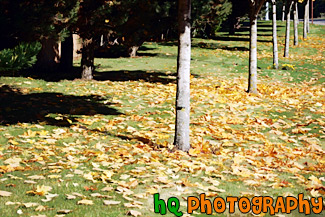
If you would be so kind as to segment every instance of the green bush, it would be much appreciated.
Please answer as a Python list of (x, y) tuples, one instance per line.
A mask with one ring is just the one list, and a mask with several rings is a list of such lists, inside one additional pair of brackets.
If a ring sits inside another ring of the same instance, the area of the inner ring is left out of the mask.
[(38, 42), (34, 42), (32, 43), (22, 43), (11, 49), (4, 49), (0, 51), (0, 72), (3, 71), (17, 71), (31, 67), (32, 65), (36, 63), (37, 59), (36, 57), (39, 52), (41, 48), (41, 44)]
[(196, 1), (193, 1), (192, 6), (192, 18), (193, 22), (192, 27), (193, 37), (199, 37), (210, 38), (215, 36), (215, 33), (219, 31), (223, 22), (227, 20), (228, 16), (232, 11), (232, 3), (228, 0), (200, 0)]

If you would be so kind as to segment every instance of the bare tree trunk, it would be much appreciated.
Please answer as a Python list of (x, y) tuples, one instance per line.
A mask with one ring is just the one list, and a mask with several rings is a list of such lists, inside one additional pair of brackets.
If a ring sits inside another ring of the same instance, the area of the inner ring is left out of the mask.
[(270, 12), (269, 7), (269, 2), (266, 2), (266, 11), (265, 20), (268, 21), (269, 21), (269, 10)]
[(94, 42), (92, 38), (88, 39), (83, 39), (82, 56), (81, 62), (82, 72), (82, 79), (87, 80), (91, 80), (93, 79), (94, 63)]
[(298, 14), (297, 8), (298, 10), (297, 4), (298, 6), (298, 1), (296, 0), (294, 2), (294, 12), (293, 10), (294, 16), (294, 45), (297, 46), (298, 44), (298, 39), (299, 41), (298, 36), (298, 17), (297, 12)]
[(250, 18), (250, 46), (249, 65), (249, 77), (248, 92), (251, 93), (257, 93), (257, 16), (255, 15), (251, 15)]
[(298, 0), (297, 1), (297, 2), (295, 6), (296, 16), (297, 22), (299, 25), (299, 20), (298, 7)]
[(311, 32), (310, 31), (310, 1), (312, 0), (307, 0), (308, 4), (308, 12), (307, 27), (307, 33)]
[(286, 21), (285, 20), (285, 13), (286, 7), (285, 6), (285, 2), (283, 2), (282, 13), (282, 22)]
[(307, 28), (309, 16), (309, 0), (306, 0), (304, 4), (305, 4), (304, 19), (303, 38), (306, 39), (307, 39)]
[(69, 36), (62, 42), (61, 43), (61, 52), (60, 65), (61, 69), (66, 70), (71, 70), (73, 66), (73, 40), (72, 33), (69, 33)]
[(139, 46), (135, 46), (137, 45), (133, 46), (132, 45), (129, 49), (128, 47), (128, 53), (129, 57), (136, 57), (137, 56), (137, 52), (139, 48)]
[(292, 0), (288, 0), (287, 2), (286, 13), (286, 29), (285, 42), (285, 46), (284, 57), (289, 57), (289, 51), (290, 35), (290, 14), (292, 6), (293, 1)]
[(176, 105), (176, 114), (175, 133), (174, 144), (176, 148), (183, 151), (187, 151), (191, 148), (190, 143), (189, 137), (190, 111), (190, 70), (191, 48), (191, 27), (190, 23), (191, 9), (191, 0), (179, 0), (178, 10), (179, 42), (178, 49), (177, 72), (177, 82)]
[(35, 67), (36, 70), (40, 72), (47, 72), (56, 70), (60, 59), (58, 42), (54, 39), (48, 38), (44, 38), (40, 40), (42, 47), (38, 55), (37, 56), (37, 61)]
[(277, 28), (276, 5), (276, 0), (272, 0), (272, 19), (273, 35), (273, 65), (275, 69), (278, 69), (278, 50), (277, 33)]

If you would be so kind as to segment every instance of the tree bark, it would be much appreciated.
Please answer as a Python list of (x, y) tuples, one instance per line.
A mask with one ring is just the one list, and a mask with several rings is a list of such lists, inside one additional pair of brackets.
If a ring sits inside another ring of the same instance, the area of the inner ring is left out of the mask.
[(94, 43), (93, 38), (88, 38), (90, 39), (83, 39), (82, 56), (81, 62), (82, 72), (82, 79), (87, 80), (91, 80), (93, 79), (94, 63)]
[(293, 1), (292, 0), (288, 0), (287, 2), (286, 11), (286, 29), (285, 42), (285, 46), (284, 57), (289, 57), (289, 51), (290, 35), (290, 14), (292, 6)]
[(311, 11), (310, 6), (311, 8), (310, 4), (312, 4), (309, 2), (313, 0), (308, 0), (308, 8), (309, 6), (308, 12), (307, 27), (307, 33), (310, 33), (310, 9)]
[(44, 72), (55, 71), (57, 68), (59, 61), (60, 57), (59, 50), (58, 42), (54, 39), (48, 38), (44, 38), (40, 40), (42, 47), (38, 55), (37, 56), (37, 61), (35, 67), (35, 69), (39, 72)]
[(296, 14), (297, 23), (299, 24), (299, 20), (298, 7), (298, 0), (295, 1), (297, 2), (295, 6)]
[(269, 2), (266, 2), (266, 11), (265, 20), (268, 21), (269, 21)]
[(132, 45), (129, 49), (128, 47), (128, 53), (129, 57), (136, 57), (137, 56), (137, 52), (139, 48), (139, 46), (135, 46), (137, 45), (133, 46)]
[(276, 5), (276, 0), (272, 0), (272, 25), (273, 35), (273, 65), (275, 69), (278, 69), (278, 50), (277, 33), (277, 28)]
[(61, 43), (61, 52), (60, 65), (61, 69), (68, 71), (72, 69), (73, 65), (73, 40), (72, 33), (69, 33), (69, 36), (62, 42)]
[(190, 144), (189, 134), (190, 132), (189, 126), (190, 122), (190, 70), (191, 48), (191, 27), (190, 23), (191, 15), (191, 0), (179, 0), (178, 11), (178, 25), (179, 37), (178, 48), (177, 71), (177, 81), (176, 104), (176, 112), (175, 133), (174, 144), (177, 149), (188, 152), (191, 147)]
[(249, 64), (249, 77), (248, 92), (251, 93), (257, 93), (257, 16), (255, 15), (251, 16), (250, 17), (250, 45)]
[(297, 46), (298, 44), (298, 39), (299, 41), (298, 36), (298, 14), (297, 16), (298, 11), (297, 11), (298, 9), (297, 4), (298, 6), (298, 1), (296, 0), (294, 2), (294, 12), (293, 10), (294, 16), (293, 14), (294, 18), (294, 46)]
[(285, 2), (283, 2), (282, 13), (282, 22), (286, 21), (285, 20), (285, 13), (286, 7), (285, 6)]
[(303, 38), (306, 39), (307, 39), (307, 28), (309, 17), (309, 0), (305, 0), (304, 7), (305, 5), (304, 18), (304, 23), (303, 34)]

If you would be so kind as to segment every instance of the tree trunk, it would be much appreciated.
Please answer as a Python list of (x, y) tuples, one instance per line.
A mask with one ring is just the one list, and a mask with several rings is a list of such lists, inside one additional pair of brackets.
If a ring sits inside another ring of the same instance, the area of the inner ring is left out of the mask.
[(307, 26), (307, 33), (311, 32), (310, 31), (310, 0), (307, 0), (308, 4), (308, 11)]
[(129, 57), (136, 57), (137, 56), (137, 52), (139, 48), (139, 46), (135, 46), (137, 45), (133, 46), (132, 45), (129, 49), (128, 47), (128, 53)]
[(60, 65), (61, 69), (68, 71), (72, 69), (73, 65), (73, 40), (72, 33), (69, 33), (69, 36), (62, 42), (61, 43), (61, 52)]
[(269, 2), (266, 2), (266, 11), (265, 20), (268, 21), (269, 21)]
[(305, 5), (304, 18), (304, 23), (303, 34), (303, 38), (306, 39), (307, 39), (307, 28), (309, 16), (309, 0), (307, 0), (306, 2), (305, 0), (304, 7)]
[(229, 18), (230, 20), (229, 31), (229, 35), (235, 35), (237, 29), (238, 30), (240, 27), (240, 17), (231, 17)]
[(297, 16), (298, 10), (297, 12), (298, 7), (297, 6), (298, 4), (297, 0), (295, 0), (294, 3), (294, 12), (293, 10), (294, 16), (294, 46), (297, 46), (298, 44), (298, 14)]
[(37, 61), (35, 67), (35, 69), (39, 72), (44, 72), (55, 71), (57, 68), (59, 61), (60, 57), (59, 50), (58, 42), (56, 40), (47, 38), (44, 38), (40, 40), (42, 47), (38, 55), (37, 56)]
[(82, 72), (82, 79), (87, 80), (92, 80), (93, 78), (94, 62), (94, 42), (92, 38), (88, 39), (83, 39), (82, 56), (81, 62)]
[(297, 4), (298, 6), (298, 1), (296, 1), (298, 0), (294, 1), (294, 5), (293, 18), (294, 36), (293, 45), (297, 46), (299, 41), (298, 28), (298, 8)]
[(176, 112), (175, 133), (174, 144), (176, 148), (183, 151), (187, 151), (191, 148), (190, 143), (189, 137), (190, 129), (189, 131), (190, 117), (190, 71), (191, 49), (191, 27), (190, 23), (191, 11), (191, 0), (179, 0), (178, 11), (178, 28), (179, 34), (177, 68), (177, 82), (176, 105)]
[(298, 0), (297, 1), (297, 2), (295, 6), (296, 14), (297, 23), (299, 24), (299, 20), (298, 7)]
[(250, 44), (249, 63), (249, 77), (248, 92), (251, 93), (257, 93), (257, 17), (255, 14), (250, 16)]
[(273, 36), (273, 65), (275, 69), (278, 69), (278, 48), (277, 35), (277, 31), (276, 8), (276, 0), (272, 0), (272, 18)]
[(290, 11), (291, 13), (292, 3), (294, 3), (290, 0), (288, 0), (286, 10), (286, 29), (285, 42), (285, 46), (284, 57), (289, 57), (289, 51), (290, 35)]
[(285, 20), (285, 13), (286, 7), (285, 6), (285, 2), (283, 2), (282, 13), (282, 22), (286, 21)]

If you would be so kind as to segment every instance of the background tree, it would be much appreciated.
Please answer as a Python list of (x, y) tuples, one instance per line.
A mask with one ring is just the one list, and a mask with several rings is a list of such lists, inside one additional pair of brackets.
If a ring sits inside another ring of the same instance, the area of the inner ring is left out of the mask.
[(309, 18), (309, 12), (310, 8), (309, 3), (310, 1), (309, 0), (305, 0), (304, 3), (304, 21), (303, 34), (303, 38), (306, 39), (307, 39), (308, 28)]
[(234, 35), (237, 29), (238, 30), (240, 27), (240, 25), (241, 19), (245, 17), (245, 15), (247, 15), (249, 11), (249, 6), (247, 3), (247, 2), (240, 0), (231, 0), (232, 6), (232, 11), (229, 17), (227, 22), (229, 27), (229, 33), (230, 35)]
[(190, 147), (190, 142), (189, 135), (190, 131), (189, 127), (190, 121), (190, 71), (191, 49), (191, 26), (190, 22), (191, 16), (191, 0), (178, 0), (178, 22), (179, 38), (178, 47), (177, 70), (177, 81), (176, 104), (176, 114), (175, 133), (174, 144), (177, 149), (184, 151), (189, 151)]
[(81, 53), (82, 51), (81, 67), (82, 71), (81, 74), (81, 78), (86, 80), (90, 80), (93, 78), (94, 64), (94, 51), (96, 46), (95, 37), (101, 34), (101, 30), (102, 32), (104, 27), (105, 21), (105, 16), (107, 12), (112, 1), (110, 3), (106, 3), (105, 0), (98, 0), (94, 1), (90, 0), (84, 0), (80, 2), (78, 14), (78, 18), (76, 23), (74, 27), (75, 31), (78, 33), (82, 40), (82, 48)]
[(293, 3), (293, 9), (294, 25), (294, 45), (297, 46), (298, 44), (299, 39), (298, 38), (299, 34), (298, 36), (298, 0), (294, 0)]
[[(115, 30), (117, 35), (119, 39), (119, 43), (124, 46), (128, 56), (132, 57), (136, 56), (136, 53), (139, 48), (145, 41), (157, 39), (166, 33), (176, 21), (175, 16), (176, 18), (176, 6), (175, 2), (168, 0), (159, 1), (157, 0), (152, 1), (140, 0), (130, 0), (121, 2), (121, 4), (117, 5), (116, 12), (114, 17), (115, 23), (118, 23)], [(116, 19), (119, 17), (119, 20)]]
[(290, 15), (293, 3), (293, 0), (287, 0), (286, 3), (286, 29), (285, 40), (285, 44), (284, 57), (289, 57), (289, 48), (290, 44), (289, 46), (290, 40)]
[(0, 2), (0, 49), (7, 48), (11, 48), (17, 45), (21, 42), (28, 42), (39, 41), (42, 45), (41, 51), (39, 53), (37, 61), (36, 68), (41, 71), (55, 68), (56, 65), (59, 60), (58, 46), (57, 42), (61, 39), (65, 37), (65, 30), (73, 20), (78, 4), (77, 0), (63, 1), (65, 0), (48, 0), (46, 1), (42, 0), (38, 1), (22, 0), (14, 0), (10, 1), (4, 0)]
[(257, 17), (262, 7), (265, 2), (265, 0), (249, 0), (250, 12), (249, 11), (250, 23), (250, 41), (249, 62), (249, 75), (248, 92), (251, 93), (257, 93)]
[(283, 4), (282, 9), (282, 22), (286, 21), (285, 20), (286, 12), (286, 4), (285, 0), (283, 0), (282, 3)]
[(276, 0), (271, 0), (272, 6), (272, 26), (273, 50), (273, 65), (275, 69), (278, 69), (278, 50), (277, 33), (277, 21), (276, 4)]
[(193, 20), (192, 27), (192, 33), (194, 37), (199, 37), (210, 38), (214, 37), (216, 32), (220, 29), (222, 24), (228, 17), (232, 11), (232, 3), (228, 0), (200, 0), (192, 2), (192, 22)]

